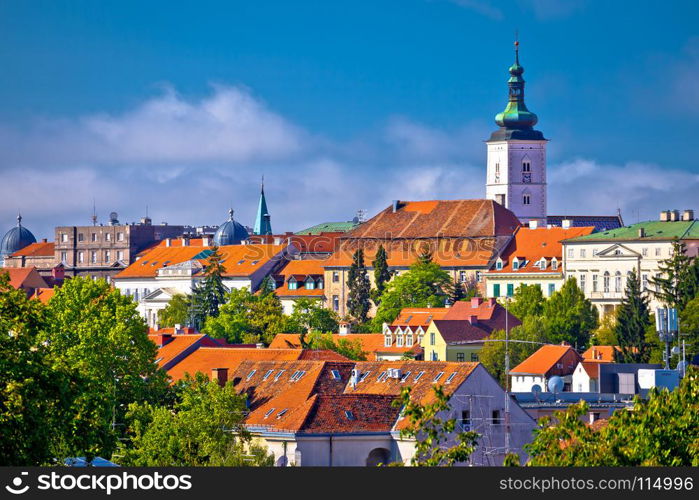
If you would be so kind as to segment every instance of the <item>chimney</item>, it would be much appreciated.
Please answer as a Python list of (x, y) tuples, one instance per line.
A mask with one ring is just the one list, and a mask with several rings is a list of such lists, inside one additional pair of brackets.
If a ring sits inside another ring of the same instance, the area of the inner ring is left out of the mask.
[(640, 238), (644, 238), (645, 236), (645, 229), (642, 227), (641, 226), (638, 230), (638, 237)]
[(227, 383), (228, 379), (228, 368), (213, 368), (211, 374), (211, 380), (217, 382), (222, 388)]
[(202, 238), (202, 245), (206, 247), (207, 247), (211, 245), (211, 241), (209, 237), (207, 236), (206, 236)]
[(43, 243), (47, 243), (47, 238), (43, 238), (42, 241)]
[(171, 242), (172, 242), (171, 238), (166, 238), (165, 242), (165, 246), (167, 247), (171, 247)]
[(538, 221), (536, 220), (530, 220), (529, 223), (529, 228), (532, 229), (537, 229), (538, 225)]
[(670, 219), (670, 212), (669, 210), (667, 211), (661, 211), (660, 214), (660, 221), (665, 222), (669, 221)]
[[(682, 215), (682, 220), (685, 221), (693, 221), (694, 219), (694, 210), (689, 209), (685, 209)], [(44, 242), (46, 241), (45, 239)]]
[(562, 222), (561, 227), (564, 229), (570, 229), (570, 228), (572, 224), (572, 220), (568, 219), (563, 219)]
[(670, 214), (670, 220), (673, 221), (679, 221), (680, 219), (680, 215), (678, 210), (672, 210)]
[(491, 307), (495, 307), (495, 306), (497, 302), (496, 298), (489, 298), (488, 301), (488, 306)]
[(175, 334), (179, 334), (183, 333), (182, 329), (181, 324), (175, 324), (174, 327), (174, 332)]
[(472, 308), (479, 308), (482, 302), (482, 298), (480, 297), (475, 297), (471, 298), (471, 304)]
[(280, 245), (281, 243), (281, 238), (279, 237), (274, 237), (274, 245)]
[(259, 349), (264, 349), (265, 347), (263, 343), (256, 343), (256, 348)]
[(162, 333), (164, 334), (159, 334), (156, 339), (156, 344), (158, 347), (162, 347), (166, 345), (171, 341), (172, 341), (172, 334), (166, 333)]
[(182, 247), (186, 247), (189, 246), (189, 242), (186, 237), (182, 237), (181, 240), (181, 245)]
[(399, 200), (393, 200), (392, 203), (392, 212), (395, 213), (397, 212), (399, 204)]
[(357, 385), (359, 381), (360, 376), (360, 372), (359, 370), (355, 368), (356, 369), (352, 369), (350, 378), (349, 383), (349, 384), (352, 388), (356, 388)]
[(346, 335), (350, 333), (351, 331), (351, 326), (349, 322), (347, 322), (343, 321), (339, 323), (339, 335)]
[(468, 318), (468, 320), (471, 325), (475, 325), (478, 323), (478, 319), (477, 315), (469, 315)]

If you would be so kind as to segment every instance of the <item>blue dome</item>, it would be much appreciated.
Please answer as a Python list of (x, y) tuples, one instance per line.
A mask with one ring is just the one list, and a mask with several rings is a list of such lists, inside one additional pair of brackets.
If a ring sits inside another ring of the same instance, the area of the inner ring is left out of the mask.
[(21, 221), (22, 217), (18, 215), (17, 220), (18, 221), (17, 226), (12, 228), (4, 235), (0, 244), (0, 257), (7, 257), (31, 244), (36, 242), (36, 239), (32, 233), (26, 228), (21, 226)]
[(244, 240), (248, 239), (249, 235), (245, 227), (233, 220), (233, 211), (232, 208), (229, 212), (229, 219), (219, 226), (218, 230), (214, 233), (214, 244), (220, 246), (240, 244)]

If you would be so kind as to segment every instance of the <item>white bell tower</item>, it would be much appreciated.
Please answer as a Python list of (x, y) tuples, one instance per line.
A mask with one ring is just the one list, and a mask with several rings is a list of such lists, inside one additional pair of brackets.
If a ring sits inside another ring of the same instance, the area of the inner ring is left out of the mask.
[(494, 132), (487, 141), (487, 165), (486, 198), (497, 202), (510, 210), (524, 223), (534, 220), (541, 224), (545, 224), (547, 211), (546, 150), (546, 140), (541, 132), (533, 129), (538, 120), (537, 116), (526, 108), (524, 101), (524, 80), (522, 76), (524, 69), (518, 62), (518, 42), (515, 42), (515, 63), (509, 68), (510, 76), (508, 82), (509, 98), (506, 110), (496, 115), (495, 121), (500, 128)]

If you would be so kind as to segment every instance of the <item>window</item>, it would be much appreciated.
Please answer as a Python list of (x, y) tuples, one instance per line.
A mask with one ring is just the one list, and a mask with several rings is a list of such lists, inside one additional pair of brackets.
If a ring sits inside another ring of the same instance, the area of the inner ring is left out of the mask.
[(471, 429), (471, 423), (470, 412), (467, 410), (462, 410), (461, 415), (461, 420), (460, 420), (462, 431), (470, 431)]
[(91, 263), (97, 263), (97, 251), (91, 251)]
[(254, 369), (247, 375), (246, 380), (250, 380), (254, 374), (255, 374), (257, 370)]
[(265, 413), (264, 417), (265, 419), (267, 418), (274, 412), (275, 408), (271, 408)]
[(605, 272), (603, 276), (603, 292), (607, 294), (610, 290), (610, 273), (606, 271)]
[(456, 361), (459, 362), (464, 362), (465, 360), (465, 354), (462, 352), (458, 352), (456, 356)]
[(79, 263), (83, 263), (84, 261), (84, 252), (80, 251), (79, 253), (78, 251), (78, 261)]
[(616, 271), (615, 276), (615, 292), (620, 293), (622, 290), (622, 276), (620, 271)]
[(339, 296), (337, 295), (333, 295), (332, 302), (334, 311), (339, 311)]
[(593, 256), (596, 256), (598, 254), (598, 250), (599, 249), (595, 248), (593, 250)]
[(642, 290), (644, 290), (648, 289), (648, 274), (642, 274)]
[(67, 242), (68, 240), (68, 235), (65, 233), (61, 233), (60, 238), (62, 243), (63, 242)]
[(476, 271), (475, 276), (476, 274), (476, 280), (479, 284), (481, 282), (482, 278), (482, 272), (480, 271)]
[(306, 289), (311, 290), (315, 289), (315, 281), (311, 278), (307, 278), (305, 282), (305, 287)]
[(430, 359), (433, 361), (437, 361), (439, 360), (437, 352), (433, 351), (432, 351)]
[(294, 382), (299, 380), (305, 375), (306, 371), (301, 370), (296, 372), (292, 375), (292, 376), (290, 380)]
[(288, 284), (288, 289), (291, 290), (295, 290), (298, 288), (298, 284), (295, 278), (294, 279), (293, 277), (289, 279)]
[(105, 241), (111, 241), (111, 233), (106, 233), (105, 236)]
[(508, 297), (512, 297), (514, 294), (514, 284), (510, 283), (508, 283), (507, 286), (507, 295)]
[(435, 337), (436, 337), (434, 332), (430, 332), (430, 345), (435, 345)]
[(586, 249), (582, 248), (581, 248), (579, 253), (581, 258), (585, 258), (586, 256)]
[(529, 194), (524, 194), (523, 197), (522, 201), (523, 205), (530, 205), (531, 200)]
[(67, 253), (66, 251), (62, 251), (61, 254), (61, 262), (67, 262)]
[(423, 371), (421, 371), (415, 376), (414, 381), (415, 382), (416, 382), (422, 377), (425, 372)]
[(286, 370), (279, 370), (279, 371), (275, 376), (274, 381), (277, 381), (282, 375), (285, 371)]
[(582, 292), (585, 292), (586, 284), (586, 276), (585, 274), (581, 274), (579, 277), (579, 286)]
[(339, 272), (337, 271), (333, 271), (332, 274), (332, 281), (335, 283), (339, 282)]
[(515, 259), (514, 261), (513, 259), (512, 266), (513, 270), (518, 270), (519, 268), (519, 261)]
[(454, 372), (450, 374), (445, 383), (445, 384), (449, 384), (454, 378), (456, 376), (457, 372)]
[(551, 269), (553, 270), (557, 270), (558, 268), (558, 262), (554, 257), (551, 262)]
[(359, 382), (363, 382), (366, 378), (371, 372), (372, 371), (365, 371), (361, 376), (359, 380)]
[(439, 381), (444, 374), (444, 372), (439, 372), (434, 378), (432, 382), (435, 383)]
[(96, 242), (98, 241), (98, 237), (97, 233), (91, 233), (91, 240), (92, 242)]
[(660, 273), (656, 273), (655, 278), (655, 292), (658, 293), (659, 293), (660, 289), (660, 286), (658, 280), (662, 278), (662, 274)]
[(117, 251), (117, 260), (122, 261), (124, 260), (124, 252), (122, 251)]
[(493, 287), (493, 296), (496, 297), (500, 297), (500, 284), (494, 284)]
[(352, 411), (348, 410), (345, 410), (344, 413), (347, 419), (350, 420), (355, 420), (355, 416), (353, 415)]
[(109, 249), (104, 252), (104, 259), (105, 263), (107, 263), (111, 262), (110, 258), (111, 256)]
[(648, 248), (642, 248), (642, 256), (644, 256), (644, 257), (648, 255)]
[(569, 248), (568, 251), (568, 256), (569, 258), (573, 258), (574, 256), (574, 250), (573, 248)]
[(81, 242), (84, 240), (84, 236), (83, 233), (79, 233), (78, 236), (78, 241)]
[(660, 256), (661, 254), (661, 249), (660, 247), (656, 247), (655, 250), (655, 256)]
[(337, 380), (341, 380), (341, 375), (339, 371), (337, 370), (331, 370), (331, 374), (333, 379)]
[(502, 420), (500, 410), (493, 410), (492, 413), (492, 424), (497, 425), (498, 425), (502, 424)]
[(466, 271), (460, 271), (459, 274), (459, 280), (461, 283), (465, 283), (467, 280), (467, 275)]
[(549, 284), (548, 285), (548, 296), (552, 296), (555, 292), (555, 284), (551, 283)]
[(526, 160), (522, 162), (522, 171), (525, 172), (531, 172), (531, 165), (530, 161)]
[(117, 241), (124, 241), (124, 233), (122, 232), (118, 232), (117, 235)]
[(411, 371), (408, 371), (404, 373), (401, 379), (401, 382), (405, 382), (407, 380), (411, 373)]
[(387, 378), (388, 374), (388, 372), (387, 371), (383, 371), (378, 375), (377, 380), (377, 382), (382, 382)]
[(396, 340), (396, 346), (399, 347), (403, 347), (404, 338), (403, 335), (397, 335)]
[(598, 290), (598, 276), (597, 274), (593, 274), (592, 277), (592, 292), (597, 292)]
[(274, 370), (268, 370), (263, 377), (263, 381), (267, 380), (271, 374), (272, 374)]
[(477, 353), (472, 352), (470, 355), (470, 358), (471, 362), (478, 362), (479, 358)]
[(496, 270), (502, 270), (503, 266), (503, 261), (500, 259), (499, 258), (496, 262)]
[(317, 288), (320, 289), (324, 289), (324, 280), (321, 278), (319, 278), (317, 282)]
[(288, 409), (284, 409), (278, 413), (277, 416), (278, 420), (280, 418), (287, 413)]
[(392, 344), (392, 337), (390, 333), (386, 335), (385, 334), (384, 345), (386, 347), (390, 347)]

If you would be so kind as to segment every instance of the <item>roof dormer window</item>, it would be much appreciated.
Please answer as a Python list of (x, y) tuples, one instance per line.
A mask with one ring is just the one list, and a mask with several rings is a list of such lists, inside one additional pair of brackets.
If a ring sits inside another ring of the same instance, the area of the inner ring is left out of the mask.
[(518, 270), (520, 266), (518, 265), (520, 264), (519, 260), (515, 257), (512, 262), (512, 267), (514, 271)]
[(498, 258), (495, 266), (496, 270), (502, 270), (503, 268), (503, 263), (502, 259)]
[(305, 288), (309, 290), (311, 290), (315, 289), (315, 282), (312, 277), (308, 277), (305, 281)]
[(558, 262), (556, 258), (554, 257), (551, 261), (551, 266), (552, 270), (557, 270), (558, 268)]

